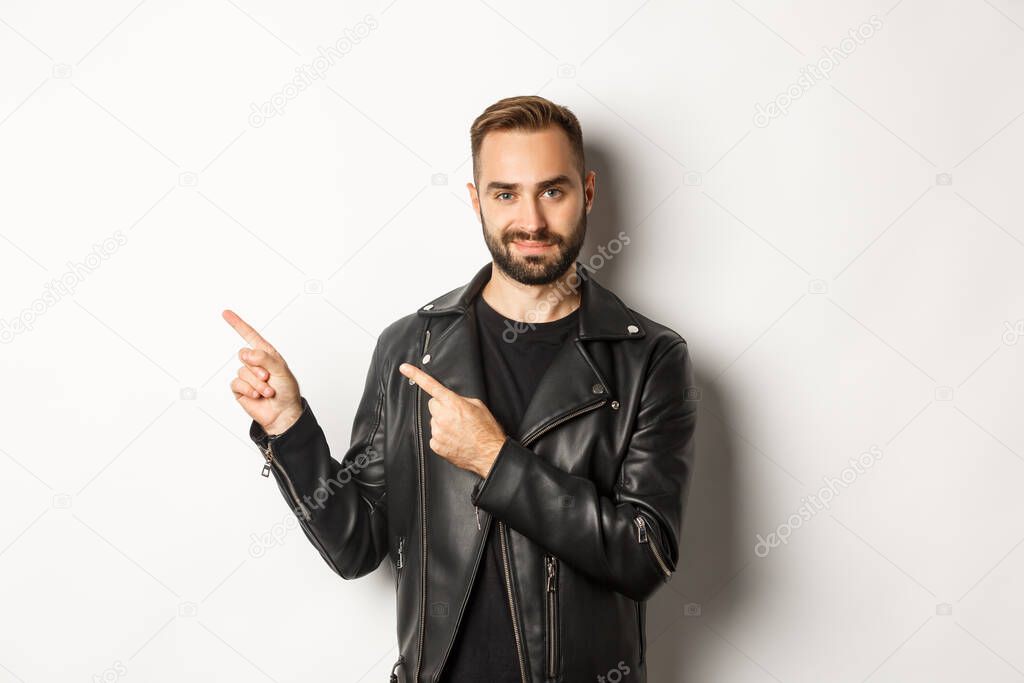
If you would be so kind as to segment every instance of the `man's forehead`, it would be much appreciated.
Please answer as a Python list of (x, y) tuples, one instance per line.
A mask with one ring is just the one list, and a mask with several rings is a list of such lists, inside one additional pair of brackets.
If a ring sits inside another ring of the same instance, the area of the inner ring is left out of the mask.
[(484, 138), (480, 151), (480, 183), (493, 181), (531, 185), (540, 184), (561, 176), (572, 176), (575, 168), (574, 155), (566, 137), (561, 134), (561, 139), (544, 131), (521, 132), (495, 131)]

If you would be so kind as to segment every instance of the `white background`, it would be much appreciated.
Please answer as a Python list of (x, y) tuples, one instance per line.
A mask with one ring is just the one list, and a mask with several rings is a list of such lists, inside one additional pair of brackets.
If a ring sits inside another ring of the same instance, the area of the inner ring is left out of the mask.
[[(501, 96), (536, 93), (570, 107), (581, 119), (598, 190), (584, 258), (623, 229), (632, 241), (597, 277), (631, 306), (685, 336), (702, 390), (697, 459), (678, 576), (649, 603), (650, 681), (750, 683), (1024, 681), (1024, 430), (1021, 419), (1024, 318), (1022, 159), (1024, 148), (1024, 4), (1019, 0), (924, 0), (506, 3), (274, 3), (257, 0), (3, 3), (0, 8), (0, 315), (3, 321), (0, 457), (0, 681), (383, 681), (396, 657), (394, 599), (389, 566), (351, 583), (334, 575), (302, 534), (247, 435), (249, 421), (228, 391), (242, 341), (219, 316), (230, 307), (263, 331), (289, 359), (337, 454), (344, 451), (375, 335), (390, 322), (470, 278), (488, 258), (464, 185), (471, 177), (468, 130), (473, 117)], [(249, 107), (271, 99), (304, 66), (365, 21), (373, 24), (311, 87), (288, 99), (280, 114), (252, 126)], [(873, 446), (882, 455), (763, 558), (756, 540), (786, 525), (812, 494)], [(829, 78), (798, 79), (874, 15), (880, 27), (837, 60)], [(794, 85), (785, 115), (755, 122), (755, 112)], [(48, 283), (66, 276), (75, 282), (74, 292), (43, 303)], [(117, 246), (90, 269), (76, 270), (104, 240)], [(36, 304), (29, 331), (9, 327)]]

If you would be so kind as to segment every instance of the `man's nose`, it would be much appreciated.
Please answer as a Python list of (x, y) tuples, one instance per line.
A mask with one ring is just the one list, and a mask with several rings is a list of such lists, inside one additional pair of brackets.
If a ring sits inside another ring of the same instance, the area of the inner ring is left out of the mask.
[(520, 228), (525, 232), (532, 234), (545, 230), (547, 226), (540, 206), (535, 197), (522, 202), (522, 212), (520, 216)]

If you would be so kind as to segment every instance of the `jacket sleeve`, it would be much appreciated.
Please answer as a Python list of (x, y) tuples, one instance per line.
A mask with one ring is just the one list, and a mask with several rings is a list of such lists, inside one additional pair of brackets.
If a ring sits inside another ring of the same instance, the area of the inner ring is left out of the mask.
[(298, 420), (283, 433), (270, 437), (254, 419), (250, 427), (250, 437), (260, 448), (284, 498), (296, 515), (306, 536), (333, 570), (345, 579), (358, 578), (376, 569), (388, 552), (384, 446), (384, 385), (379, 370), (379, 354), (380, 344), (378, 339), (365, 380), (362, 396), (356, 409), (349, 447), (340, 463), (331, 456), (327, 440), (305, 397), (300, 397), (303, 410)]
[(694, 438), (698, 403), (694, 395), (693, 374), (686, 341), (679, 337), (651, 363), (643, 386), (636, 421), (612, 497), (601, 495), (592, 480), (560, 469), (510, 437), (504, 443), (486, 478), (479, 480), (473, 490), (472, 501), (583, 574), (637, 601), (647, 600), (670, 577), (677, 564), (682, 521), (694, 460)]

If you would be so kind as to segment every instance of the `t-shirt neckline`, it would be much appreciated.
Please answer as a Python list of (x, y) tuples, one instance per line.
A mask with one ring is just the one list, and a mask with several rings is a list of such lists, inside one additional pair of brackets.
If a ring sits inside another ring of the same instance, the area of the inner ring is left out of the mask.
[(496, 319), (507, 321), (510, 325), (517, 326), (527, 325), (542, 329), (555, 329), (562, 325), (567, 325), (571, 322), (577, 319), (579, 310), (578, 307), (568, 314), (558, 319), (551, 321), (539, 322), (519, 321), (507, 318), (496, 310), (486, 302), (482, 295), (478, 295), (478, 305), (482, 307), (486, 314)]

